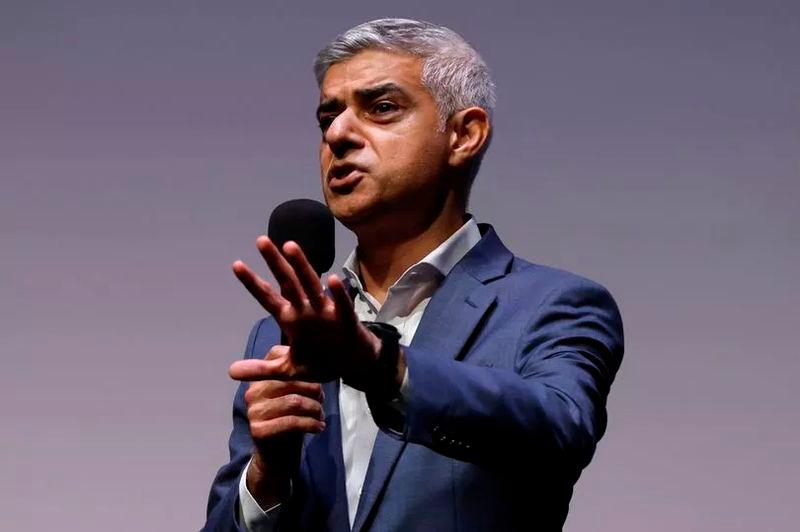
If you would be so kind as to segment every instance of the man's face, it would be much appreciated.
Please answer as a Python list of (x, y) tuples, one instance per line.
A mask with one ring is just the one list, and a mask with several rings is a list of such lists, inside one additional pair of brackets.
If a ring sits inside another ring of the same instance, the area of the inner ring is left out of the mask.
[(440, 208), (448, 187), (445, 177), (449, 149), (446, 134), (440, 131), (436, 103), (421, 82), (421, 60), (415, 56), (366, 49), (345, 61), (330, 67), (322, 83), (318, 116), (321, 129), (320, 162), (324, 196), (334, 215), (351, 229), (399, 213), (412, 217), (418, 213)]

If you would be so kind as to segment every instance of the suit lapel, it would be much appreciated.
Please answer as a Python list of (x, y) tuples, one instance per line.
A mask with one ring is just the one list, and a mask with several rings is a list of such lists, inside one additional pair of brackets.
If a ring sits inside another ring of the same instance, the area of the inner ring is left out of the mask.
[(472, 277), (456, 273), (445, 280), (429, 303), (410, 346), (440, 356), (456, 359), (462, 355), (462, 349), (473, 334), (477, 332), (481, 320), (490, 308), (496, 298), (494, 290)]
[(380, 430), (376, 437), (366, 475), (362, 489), (352, 530), (357, 531), (361, 530), (365, 522), (383, 489), (396, 464), (401, 452), (405, 448), (406, 442), (392, 437)]
[(338, 401), (339, 381), (322, 384), (325, 397), (323, 404), (326, 425), (326, 430), (308, 440), (308, 445), (305, 451), (311, 477), (312, 489), (318, 493), (325, 517), (327, 530), (349, 530), (349, 522), (345, 481), (345, 473), (342, 455), (342, 444), (340, 415)]
[[(463, 349), (474, 335), (478, 333), (496, 298), (494, 289), (484, 284), (505, 274), (513, 256), (502, 244), (491, 226), (481, 224), (483, 237), (451, 271), (434, 294), (425, 311), (410, 346), (424, 351), (433, 356), (441, 356), (457, 359), (464, 355)], [(352, 530), (359, 531), (364, 526), (383, 490), (407, 442), (391, 436), (380, 430), (376, 437)]]

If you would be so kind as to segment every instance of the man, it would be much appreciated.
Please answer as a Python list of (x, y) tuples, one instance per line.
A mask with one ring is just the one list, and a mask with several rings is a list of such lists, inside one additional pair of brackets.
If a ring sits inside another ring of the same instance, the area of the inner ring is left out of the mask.
[[(344, 278), (330, 274), (326, 292), (296, 243), (287, 243), (280, 251), (264, 236), (256, 243), (278, 282), (278, 291), (239, 260), (232, 265), (236, 276), (272, 316), (257, 323), (249, 338), (245, 359), (232, 364), (229, 375), (243, 382), (235, 398), (229, 463), (220, 469), (209, 495), (207, 530), (561, 530), (573, 487), (606, 427), (605, 401), (622, 356), (622, 325), (617, 308), (607, 291), (591, 281), (514, 257), (503, 245), (490, 225), (478, 225), (466, 210), (469, 190), (489, 140), (494, 93), (488, 70), (476, 52), (458, 35), (440, 25), (386, 18), (348, 30), (321, 51), (314, 66), (319, 85), (320, 160), (324, 197), (334, 215), (358, 237), (358, 246), (345, 263)], [(280, 345), (282, 330), (289, 345)]]

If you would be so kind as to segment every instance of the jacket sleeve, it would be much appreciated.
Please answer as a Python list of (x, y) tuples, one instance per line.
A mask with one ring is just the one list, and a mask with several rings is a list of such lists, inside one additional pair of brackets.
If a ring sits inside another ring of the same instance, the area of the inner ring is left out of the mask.
[[(233, 428), (229, 438), (229, 462), (219, 469), (210, 489), (207, 507), (207, 520), (203, 531), (245, 531), (237, 522), (237, 517), (239, 500), (238, 493), (239, 479), (252, 454), (253, 442), (249, 431), (244, 394), (246, 390), (246, 386), (243, 382), (238, 388), (234, 398), (233, 407)], [(265, 318), (256, 323), (250, 333), (245, 352), (244, 358), (253, 358), (255, 342), (260, 330), (269, 319)]]
[(570, 276), (544, 297), (521, 332), (513, 370), (478, 366), (404, 346), (409, 376), (406, 424), (401, 437), (450, 457), (493, 468), (536, 466), (554, 468), (576, 479), (591, 458), (606, 425), (606, 398), (623, 354), (623, 331), (619, 311), (611, 295), (601, 286), (585, 279)]

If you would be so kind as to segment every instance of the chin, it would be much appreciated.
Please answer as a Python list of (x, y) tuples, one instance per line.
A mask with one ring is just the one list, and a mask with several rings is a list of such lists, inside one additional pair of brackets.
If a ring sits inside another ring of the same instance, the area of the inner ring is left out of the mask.
[(354, 197), (345, 196), (341, 197), (329, 198), (327, 203), (334, 217), (346, 227), (352, 231), (354, 231), (359, 227), (363, 226), (372, 222), (375, 218), (378, 210), (377, 205), (373, 202), (363, 201), (359, 201)]
[(349, 210), (338, 211), (332, 210), (334, 217), (347, 228), (352, 231), (354, 231), (358, 228), (370, 223), (370, 221), (375, 218), (369, 211)]

